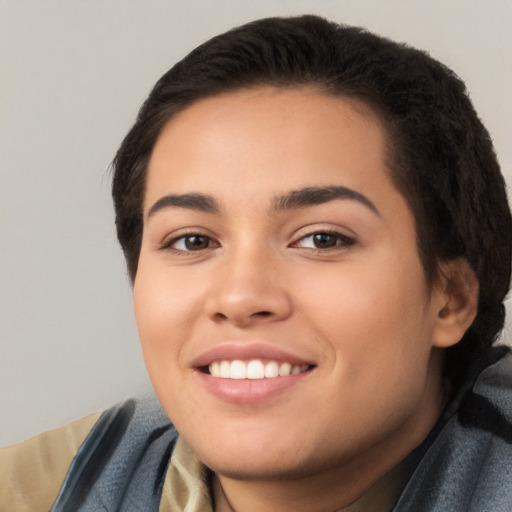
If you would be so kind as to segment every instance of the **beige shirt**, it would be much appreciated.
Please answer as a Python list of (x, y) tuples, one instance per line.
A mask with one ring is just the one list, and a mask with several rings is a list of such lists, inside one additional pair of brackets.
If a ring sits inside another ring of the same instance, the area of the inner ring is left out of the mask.
[(0, 512), (48, 512), (51, 508), (61, 487), (73, 458), (86, 437), (101, 415), (98, 413), (69, 424), (63, 427), (46, 432), (12, 447), (2, 448), (0, 452)]
[[(69, 467), (80, 446), (101, 415), (97, 413), (60, 428), (47, 432), (14, 446), (0, 449), (0, 512), (49, 512), (63, 483)], [(181, 438), (179, 438), (165, 478), (159, 512), (213, 512), (213, 508), (209, 488), (210, 473)], [(337, 512), (389, 512), (396, 502), (409, 476), (410, 470), (406, 464), (400, 464), (377, 483), (358, 500)]]

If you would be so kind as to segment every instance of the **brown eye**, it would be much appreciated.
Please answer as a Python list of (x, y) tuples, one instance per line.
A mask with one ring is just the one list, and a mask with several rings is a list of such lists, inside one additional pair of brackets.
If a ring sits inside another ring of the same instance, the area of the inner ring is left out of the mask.
[(192, 234), (179, 237), (172, 240), (163, 247), (165, 249), (169, 249), (184, 252), (200, 251), (214, 247), (218, 247), (218, 243), (208, 236), (200, 234)]
[(209, 247), (210, 240), (208, 237), (200, 235), (193, 235), (191, 236), (184, 237), (184, 245), (186, 249), (192, 251), (197, 250), (204, 249)]
[(296, 246), (303, 248), (319, 250), (327, 250), (335, 248), (345, 248), (353, 245), (357, 242), (354, 239), (340, 233), (334, 232), (316, 232), (303, 237), (296, 243)]
[(317, 233), (312, 236), (312, 240), (315, 247), (320, 249), (327, 248), (335, 247), (338, 243), (339, 236), (331, 233)]

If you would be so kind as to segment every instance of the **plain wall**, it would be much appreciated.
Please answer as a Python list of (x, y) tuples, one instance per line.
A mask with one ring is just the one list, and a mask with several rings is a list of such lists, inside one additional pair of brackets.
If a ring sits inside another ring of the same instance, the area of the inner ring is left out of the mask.
[(103, 408), (123, 398), (149, 389), (132, 314), (131, 293), (120, 249), (116, 244), (107, 170), (117, 148), (154, 82), (175, 62), (206, 39), (233, 26), (264, 16), (319, 13), (339, 22), (362, 25), (381, 34), (423, 48), (455, 70), (466, 81), (476, 108), (490, 131), (507, 180), (512, 185), (511, 119), (512, 115), (512, 2), (508, 0), (276, 0), (143, 0), (0, 0), (0, 444), (9, 444)]

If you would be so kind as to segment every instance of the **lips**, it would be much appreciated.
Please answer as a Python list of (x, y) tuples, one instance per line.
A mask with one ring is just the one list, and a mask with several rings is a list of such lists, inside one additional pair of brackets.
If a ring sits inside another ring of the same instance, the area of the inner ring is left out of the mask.
[(252, 403), (265, 401), (292, 388), (310, 374), (316, 365), (305, 357), (299, 354), (284, 350), (271, 345), (261, 344), (226, 343), (210, 349), (199, 355), (193, 362), (195, 373), (204, 387), (211, 393), (224, 401), (239, 403)]

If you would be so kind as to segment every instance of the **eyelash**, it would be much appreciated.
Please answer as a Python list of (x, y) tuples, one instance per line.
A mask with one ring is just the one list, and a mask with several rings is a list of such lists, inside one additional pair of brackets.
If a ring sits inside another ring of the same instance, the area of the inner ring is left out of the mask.
[[(313, 253), (320, 254), (332, 251), (337, 251), (345, 249), (356, 244), (356, 240), (353, 238), (333, 230), (319, 230), (307, 234), (301, 237), (289, 246), (294, 247), (301, 248)], [(185, 255), (196, 253), (206, 250), (220, 247), (220, 244), (208, 235), (198, 232), (190, 232), (171, 239), (162, 243), (160, 250), (166, 250)], [(314, 246), (315, 242), (314, 237), (334, 237), (333, 245), (326, 247), (306, 247), (301, 245), (306, 239), (311, 239)], [(197, 246), (195, 248), (186, 248), (187, 239), (202, 239), (208, 246)], [(175, 247), (180, 241), (183, 245), (183, 248)]]
[(328, 230), (319, 230), (303, 236), (293, 243), (291, 247), (300, 247), (300, 243), (311, 237), (313, 244), (314, 244), (314, 237), (334, 237), (334, 245), (327, 247), (301, 247), (315, 253), (322, 253), (344, 249), (356, 244), (356, 240), (353, 238), (336, 231)]
[[(220, 245), (211, 237), (202, 233), (198, 232), (189, 232), (191, 233), (186, 233), (179, 236), (163, 242), (160, 248), (162, 250), (168, 250), (173, 251), (177, 253), (184, 254), (189, 254), (203, 250), (219, 247)], [(192, 239), (194, 238), (201, 238), (206, 240), (209, 246), (205, 247), (201, 247), (195, 250), (193, 249), (187, 249), (185, 244), (187, 239)], [(185, 246), (183, 249), (178, 248), (173, 246), (179, 242), (182, 241)]]

